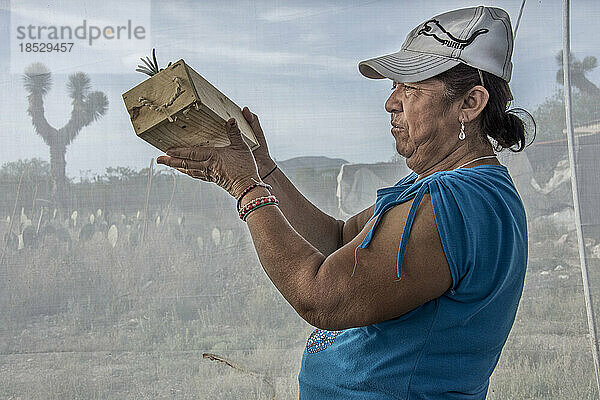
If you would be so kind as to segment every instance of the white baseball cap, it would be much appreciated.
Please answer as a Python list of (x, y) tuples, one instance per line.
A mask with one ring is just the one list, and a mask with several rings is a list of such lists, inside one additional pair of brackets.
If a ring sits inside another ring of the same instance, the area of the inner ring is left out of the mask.
[(449, 11), (436, 16), (422, 23), (409, 33), (400, 51), (360, 62), (359, 71), (366, 77), (376, 79), (388, 78), (398, 82), (418, 82), (435, 76), (461, 63), (497, 76), (508, 82), (511, 78), (512, 66), (513, 35), (509, 15), (499, 8), (479, 6)]

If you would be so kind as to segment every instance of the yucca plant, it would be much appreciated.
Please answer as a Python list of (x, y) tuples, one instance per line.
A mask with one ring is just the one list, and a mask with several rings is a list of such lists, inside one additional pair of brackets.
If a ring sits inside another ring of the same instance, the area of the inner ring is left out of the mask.
[[(138, 65), (136, 71), (149, 75), (151, 77), (164, 69), (159, 67), (155, 53), (155, 49), (153, 47), (152, 54), (152, 59), (149, 57), (139, 59), (145, 64), (143, 65)], [(172, 62), (169, 62), (167, 67), (171, 66)]]
[(103, 92), (97, 91), (90, 92), (91, 88), (91, 81), (87, 74), (81, 72), (77, 72), (70, 75), (67, 84), (68, 93), (72, 100), (72, 108), (70, 120), (61, 128), (55, 128), (46, 120), (43, 99), (52, 87), (52, 74), (42, 63), (33, 63), (25, 71), (23, 78), (24, 87), (29, 94), (28, 99), (29, 104), (28, 113), (31, 117), (35, 131), (50, 148), (50, 166), (53, 182), (52, 197), (57, 207), (63, 211), (67, 209), (67, 193), (68, 184), (65, 172), (66, 164), (65, 155), (69, 144), (75, 139), (82, 129), (101, 118), (106, 112), (108, 108), (108, 98)]
[[(582, 61), (571, 55), (570, 60), (571, 84), (577, 88), (582, 93), (592, 96), (600, 96), (600, 88), (599, 88), (585, 76), (596, 68), (598, 64), (595, 56), (586, 56)], [(559, 68), (556, 75), (556, 80), (559, 84), (564, 85), (563, 58), (563, 52), (559, 51), (556, 55), (555, 58)]]

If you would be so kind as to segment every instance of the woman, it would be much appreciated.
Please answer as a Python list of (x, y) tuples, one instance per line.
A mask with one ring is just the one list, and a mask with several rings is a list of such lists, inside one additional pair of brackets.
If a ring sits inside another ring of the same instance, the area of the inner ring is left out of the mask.
[(157, 160), (199, 179), (216, 182), (238, 200), (239, 215), (247, 223), (262, 266), (279, 291), (305, 320), (317, 328), (308, 340), (299, 377), (301, 399), (485, 399), (491, 375), (514, 320), (523, 285), (527, 258), (527, 234), (524, 208), (506, 168), (499, 163), (493, 151), (516, 146), (519, 152), (525, 145), (524, 123), (506, 109), (511, 96), (508, 84), (511, 74), (512, 34), (508, 15), (498, 8), (478, 7), (447, 12), (418, 25), (408, 36), (400, 52), (361, 62), (358, 69), (367, 77), (392, 79), (394, 89), (385, 106), (390, 115), (397, 150), (414, 172), (394, 186), (378, 190), (376, 204), (344, 222), (333, 219), (317, 209), (300, 194), (270, 158), (258, 118), (246, 108), (242, 111), (259, 139), (261, 146), (252, 155), (233, 119), (226, 123), (231, 146), (217, 149), (198, 148), (174, 149)]

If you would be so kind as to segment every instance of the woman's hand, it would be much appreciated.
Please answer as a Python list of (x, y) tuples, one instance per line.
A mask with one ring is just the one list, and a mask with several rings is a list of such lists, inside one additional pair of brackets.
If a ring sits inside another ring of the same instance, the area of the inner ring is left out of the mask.
[(231, 143), (229, 146), (212, 148), (206, 147), (172, 148), (167, 151), (167, 156), (159, 156), (156, 163), (167, 165), (191, 176), (202, 180), (215, 183), (224, 189), (237, 199), (247, 187), (256, 182), (260, 181), (255, 161), (252, 152), (242, 138), (236, 119), (232, 118), (226, 122), (226, 130)]
[(251, 127), (260, 146), (253, 151), (254, 156), (260, 176), (263, 177), (271, 171), (272, 171), (276, 164), (271, 158), (269, 152), (262, 128), (261, 128), (258, 117), (254, 114), (245, 106), (241, 112)]

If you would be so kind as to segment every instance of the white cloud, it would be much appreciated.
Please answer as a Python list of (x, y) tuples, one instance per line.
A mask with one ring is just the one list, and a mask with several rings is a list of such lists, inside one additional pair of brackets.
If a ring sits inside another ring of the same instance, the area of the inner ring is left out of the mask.
[(257, 66), (274, 68), (288, 66), (315, 66), (332, 73), (353, 73), (356, 67), (356, 60), (327, 55), (316, 55), (305, 53), (297, 53), (274, 50), (260, 50), (242, 46), (229, 45), (220, 43), (211, 45), (205, 44), (197, 46), (185, 46), (181, 48), (182, 53), (193, 53), (201, 56), (204, 61), (215, 61), (222, 65), (226, 64), (226, 59), (229, 62), (240, 63), (247, 66), (251, 69)]
[(285, 6), (281, 7), (277, 7), (262, 13), (258, 17), (258, 19), (270, 22), (285, 22), (297, 19), (315, 16), (323, 13), (334, 12), (341, 9), (340, 7), (331, 6), (319, 7), (302, 7)]

